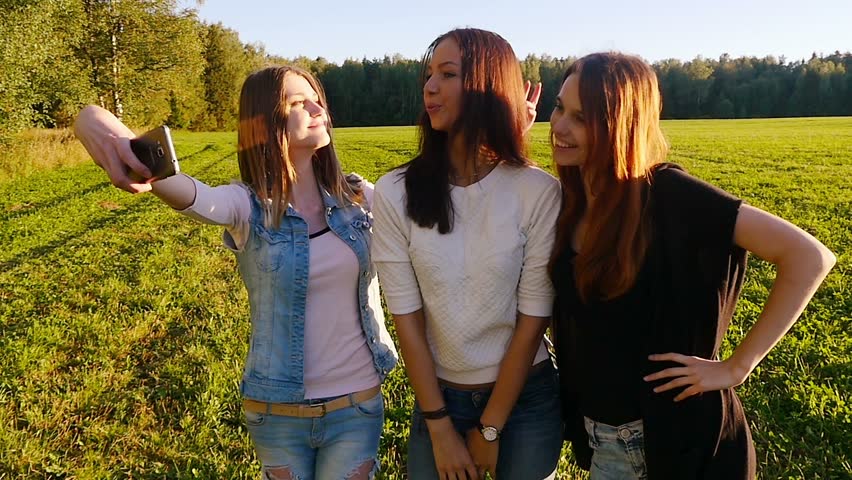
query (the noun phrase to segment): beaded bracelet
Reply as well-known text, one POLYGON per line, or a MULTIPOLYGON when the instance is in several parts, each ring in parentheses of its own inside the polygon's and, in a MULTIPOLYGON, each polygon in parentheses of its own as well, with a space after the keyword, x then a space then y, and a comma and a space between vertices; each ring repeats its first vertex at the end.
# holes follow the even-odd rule
POLYGON ((448 416, 448 411, 445 405, 439 409, 432 411, 421 411, 421 415, 424 419, 429 420, 435 420, 443 418, 448 416))

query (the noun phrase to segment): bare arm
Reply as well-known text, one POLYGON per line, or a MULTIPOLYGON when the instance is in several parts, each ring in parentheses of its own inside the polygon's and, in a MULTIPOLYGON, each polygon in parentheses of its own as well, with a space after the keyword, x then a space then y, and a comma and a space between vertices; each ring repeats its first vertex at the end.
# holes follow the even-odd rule
POLYGON ((780 218, 754 207, 742 205, 735 226, 734 243, 777 266, 776 278, 764 307, 757 321, 729 359, 733 367, 745 378, 777 343, 798 318, 836 261, 836 257, 822 243, 800 228, 780 218))
POLYGON ((734 231, 734 243, 777 266, 776 278, 763 309, 755 324, 729 358, 723 361, 715 361, 673 353, 651 356, 651 360, 667 360, 679 362, 685 366, 666 369, 644 378, 648 381, 671 377, 677 378, 654 389, 659 392, 690 385, 675 398, 676 402, 701 392, 728 388, 743 383, 758 364, 778 342, 798 318, 822 281, 836 262, 835 256, 821 243, 805 231, 780 218, 754 207, 742 205, 738 214, 734 231))
MULTIPOLYGON (((435 411, 444 407, 445 403, 438 384, 433 358, 426 339, 425 318, 422 309, 408 314, 393 315, 401 352, 405 364, 407 376, 414 390, 417 401, 423 411, 435 411)), ((455 479, 478 478, 476 469, 461 437, 455 430, 449 417, 426 421, 432 441, 436 465, 441 479, 455 479)))
MULTIPOLYGON (((515 330, 501 362, 496 382, 480 420, 483 426, 492 426, 501 431, 504 427, 527 380, 530 368, 549 322, 549 318, 526 315, 519 312, 515 330)), ((468 448, 482 475, 485 470, 495 476, 499 452, 499 441, 488 442, 476 428, 466 433, 468 448)))
POLYGON ((549 324, 549 318, 535 317, 518 313, 517 325, 507 350, 501 362, 497 379, 489 401, 480 419, 484 425, 492 425, 501 430, 508 419, 526 382, 529 371, 543 338, 544 333, 549 324))

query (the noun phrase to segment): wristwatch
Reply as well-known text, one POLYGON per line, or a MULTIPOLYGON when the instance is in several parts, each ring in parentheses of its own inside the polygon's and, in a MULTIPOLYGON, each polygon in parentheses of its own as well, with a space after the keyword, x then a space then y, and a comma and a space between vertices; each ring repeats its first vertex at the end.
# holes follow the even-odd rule
POLYGON ((492 426, 488 426, 484 425, 480 422, 478 424, 478 428, 484 439, 489 442, 493 442, 497 440, 500 435, 500 431, 496 427, 492 426))

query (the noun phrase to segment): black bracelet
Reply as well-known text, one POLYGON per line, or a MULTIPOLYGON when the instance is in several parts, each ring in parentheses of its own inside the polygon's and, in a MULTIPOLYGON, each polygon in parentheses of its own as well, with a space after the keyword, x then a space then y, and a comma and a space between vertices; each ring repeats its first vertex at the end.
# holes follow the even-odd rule
POLYGON ((421 411, 421 415, 424 419, 429 420, 435 420, 443 418, 449 416, 446 406, 445 406, 433 411, 421 411))

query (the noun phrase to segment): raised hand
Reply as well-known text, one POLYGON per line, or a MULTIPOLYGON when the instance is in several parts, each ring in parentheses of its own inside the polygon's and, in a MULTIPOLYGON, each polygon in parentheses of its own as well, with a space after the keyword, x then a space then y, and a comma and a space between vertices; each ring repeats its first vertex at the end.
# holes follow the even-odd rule
POLYGON ((74 124, 74 133, 83 145, 95 163, 105 170, 113 185, 130 193, 139 193, 151 190, 151 184, 144 182, 138 182, 131 179, 128 175, 128 169, 134 171, 144 178, 151 178, 151 172, 136 158, 130 147, 130 139, 136 136, 133 132, 116 118, 111 112, 96 106, 88 106, 81 111, 74 124))
POLYGON ((525 95, 527 106, 527 126, 525 130, 525 133, 531 129, 535 121, 537 113, 537 105, 539 101, 541 93, 542 85, 539 81, 531 91, 532 84, 528 79, 525 83, 525 95))

